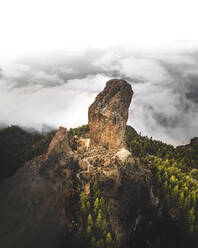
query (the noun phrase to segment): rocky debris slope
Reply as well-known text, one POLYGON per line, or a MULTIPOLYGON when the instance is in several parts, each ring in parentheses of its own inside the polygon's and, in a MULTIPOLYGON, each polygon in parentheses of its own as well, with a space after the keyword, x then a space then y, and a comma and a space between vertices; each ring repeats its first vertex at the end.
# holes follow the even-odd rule
POLYGON ((150 216, 153 214, 153 208, 150 195, 151 181, 151 177, 150 172, 142 167, 138 160, 134 159, 131 155, 127 154, 128 156, 121 160, 120 155, 113 150, 106 150, 103 146, 91 149, 82 154, 79 154, 79 165, 80 169, 77 176, 81 184, 81 189, 84 190, 85 194, 89 194, 91 186, 96 180, 100 185, 108 206, 108 214, 110 222, 114 235, 115 243, 115 247, 127 247, 130 243, 134 230, 136 219, 141 217, 141 222, 148 218, 148 212, 150 216))
POLYGON ((101 145, 107 148, 114 149, 119 149, 123 145, 123 141, 125 133, 126 125, 128 117, 128 109, 132 98, 133 92, 131 86, 125 80, 115 79, 107 81, 106 86, 102 92, 97 96, 93 104, 89 108, 88 115, 90 131, 90 145, 101 145))

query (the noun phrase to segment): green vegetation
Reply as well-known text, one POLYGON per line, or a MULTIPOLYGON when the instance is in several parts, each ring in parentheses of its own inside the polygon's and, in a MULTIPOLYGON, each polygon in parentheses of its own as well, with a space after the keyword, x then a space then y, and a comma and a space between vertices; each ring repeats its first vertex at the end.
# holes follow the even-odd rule
POLYGON ((152 137, 150 138, 146 136, 142 136, 135 131, 132 127, 128 126, 127 125, 126 132, 126 142, 129 149, 134 155, 140 158, 146 157, 149 153, 149 155, 154 155, 162 158, 166 157, 170 152, 171 155, 174 151, 174 147, 172 145, 168 145, 160 141, 153 140, 152 137))
POLYGON ((154 177, 154 183, 156 187, 156 191, 165 209, 167 209, 170 215, 181 228, 191 234, 197 233, 198 229, 198 181, 193 178, 190 174, 182 171, 174 160, 164 160, 157 158, 152 157, 150 160, 151 162, 152 160, 151 167, 154 177))
POLYGON ((92 186, 91 191, 89 195, 85 195, 85 193, 81 191, 80 198, 81 222, 82 230, 86 239, 88 244, 87 245, 88 247, 99 248, 112 248, 114 244, 113 238, 110 225, 108 221, 108 216, 105 201, 99 188, 98 182, 96 180, 92 186))
POLYGON ((160 158, 165 159, 174 160, 175 163, 186 172, 190 172, 193 168, 197 168, 198 170, 198 154, 197 152, 198 148, 198 144, 196 143, 184 146, 180 146, 175 148, 171 145, 167 145, 167 144, 162 142, 162 141, 153 140, 152 137, 150 138, 146 136, 142 136, 135 131, 132 127, 128 126, 127 125, 126 132, 126 142, 129 149, 133 154, 141 159, 143 159, 149 155, 153 155, 160 158))
POLYGON ((74 136, 75 135, 79 136, 83 136, 87 134, 89 132, 89 128, 88 124, 84 125, 83 125, 77 128, 70 128, 69 132, 68 132, 70 136, 74 136))
POLYGON ((42 154, 47 150, 49 143, 54 135, 54 132, 47 134, 49 135, 43 136, 38 133, 29 133, 17 126, 11 126, 0 130, 0 183, 6 178, 14 174, 16 170, 24 164, 24 162, 30 160, 35 156, 42 154))
POLYGON ((198 229, 198 169, 198 155, 197 151, 198 147, 196 143, 185 146, 182 146, 175 148, 160 141, 157 141, 147 137, 139 135, 132 127, 128 126, 126 130, 126 140, 128 147, 132 153, 140 159, 143 164, 151 169, 153 176, 153 182, 155 191, 159 198, 161 206, 163 207, 163 211, 177 224, 180 229, 191 235, 196 236, 198 229))

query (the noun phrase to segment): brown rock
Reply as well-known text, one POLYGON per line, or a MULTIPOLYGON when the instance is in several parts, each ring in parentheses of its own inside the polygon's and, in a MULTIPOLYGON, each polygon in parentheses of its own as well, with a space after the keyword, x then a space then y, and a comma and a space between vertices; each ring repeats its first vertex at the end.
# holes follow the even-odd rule
POLYGON ((105 167, 109 166, 111 162, 110 158, 108 158, 104 163, 104 167, 105 167))
POLYGON ((87 183, 84 187, 84 192, 87 196, 90 192, 90 183, 87 183))
POLYGON ((86 152, 88 150, 89 146, 90 139, 88 138, 82 138, 75 135, 75 136, 72 137, 70 141, 70 145, 74 151, 75 150, 78 151, 80 153, 86 152))
POLYGON ((102 92, 97 96, 93 104, 89 108, 88 115, 90 131, 90 145, 92 146, 96 145, 100 145, 110 149, 114 149, 116 150, 120 148, 123 144, 126 126, 127 121, 128 117, 128 109, 132 98, 133 92, 131 86, 125 80, 115 79, 107 81, 106 86, 102 92))
POLYGON ((83 170, 87 170, 88 166, 89 165, 87 160, 80 160, 78 161, 79 167, 83 170))
POLYGON ((66 128, 60 127, 59 128, 51 142, 48 149, 47 154, 64 152, 68 152, 66 153, 71 154, 73 153, 69 144, 68 137, 68 133, 66 128))

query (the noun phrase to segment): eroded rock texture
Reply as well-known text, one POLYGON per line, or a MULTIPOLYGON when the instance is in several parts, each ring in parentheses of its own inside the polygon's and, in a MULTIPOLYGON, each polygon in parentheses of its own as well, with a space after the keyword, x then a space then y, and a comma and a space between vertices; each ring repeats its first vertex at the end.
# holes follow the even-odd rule
POLYGON ((100 145, 110 149, 119 149, 123 144, 126 126, 127 121, 128 117, 128 109, 132 98, 133 92, 131 86, 125 80, 115 79, 107 81, 106 86, 102 92, 97 96, 93 104, 89 108, 88 115, 90 131, 90 141, 92 146, 96 145, 100 145))

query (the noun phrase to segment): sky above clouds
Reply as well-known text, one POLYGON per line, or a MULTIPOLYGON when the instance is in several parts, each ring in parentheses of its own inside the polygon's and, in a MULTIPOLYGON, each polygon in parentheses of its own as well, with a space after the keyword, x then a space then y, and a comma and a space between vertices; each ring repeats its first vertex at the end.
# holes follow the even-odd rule
POLYGON ((109 46, 115 46, 137 42, 155 44, 163 43, 172 40, 188 40, 190 41, 198 39, 197 26, 198 19, 197 10, 198 5, 196 0, 118 0, 102 0, 98 1, 94 0, 17 0, 1 0, 0 11, 0 28, 1 32, 0 47, 1 59, 12 58, 22 54, 38 51, 46 51, 60 49, 75 50, 79 50, 87 48, 103 48, 109 46))
POLYGON ((98 1, 90 0, 79 1, 75 0, 20 0, 14 1, 8 0, 1 2, 0 15, 0 28, 1 32, 0 45, 0 125, 9 124, 16 124, 26 127, 31 127, 41 130, 44 123, 54 127, 62 125, 69 128, 74 127, 87 123, 87 113, 89 105, 94 101, 96 95, 104 88, 106 81, 112 78, 124 78, 132 85, 134 94, 129 113, 128 123, 134 127, 138 132, 175 145, 188 143, 191 137, 198 136, 198 41, 197 25, 198 21, 196 1, 190 0, 186 1, 139 0, 98 1))

